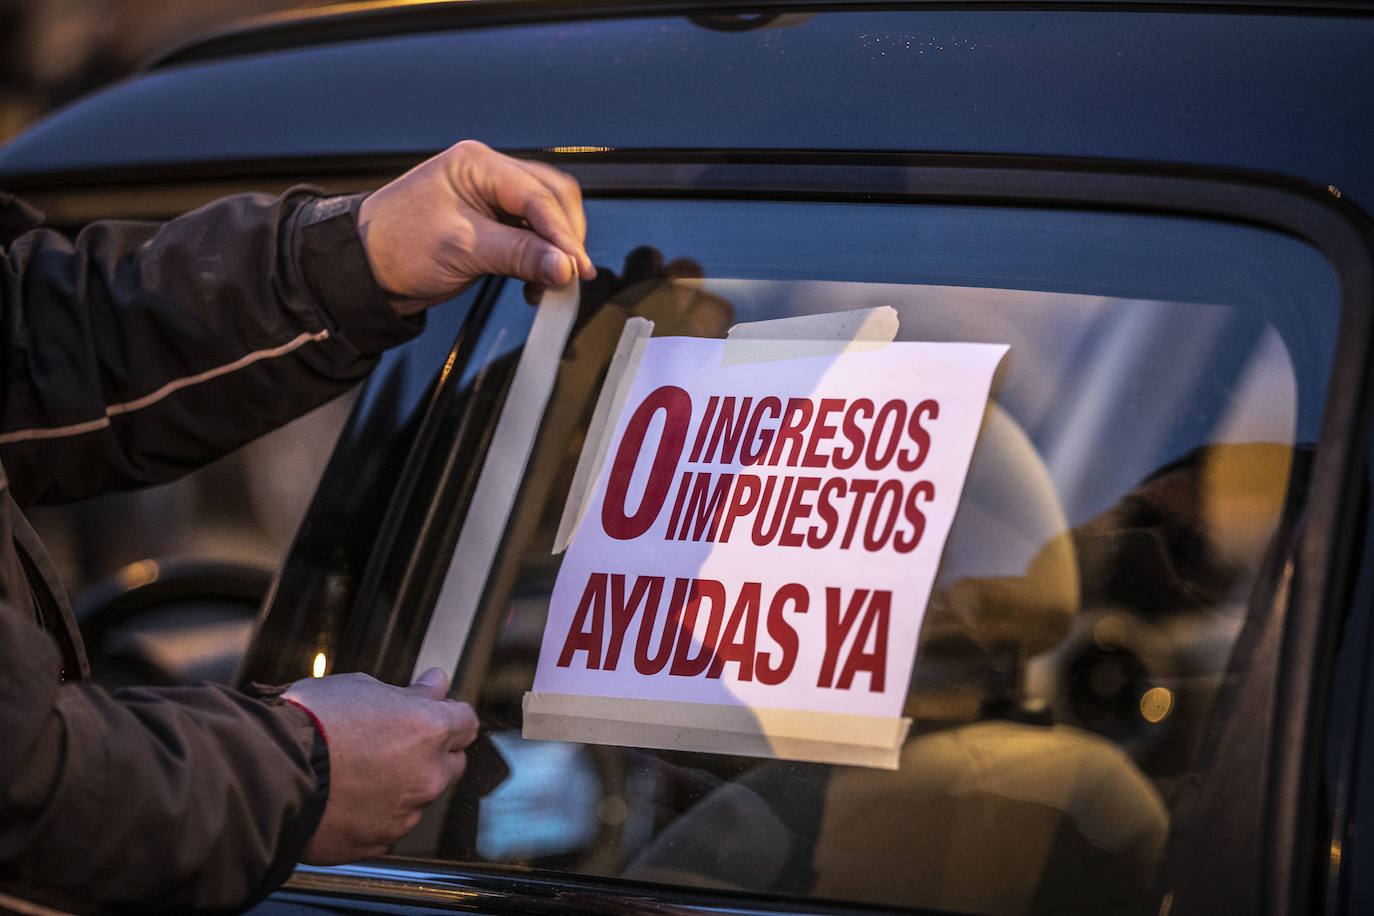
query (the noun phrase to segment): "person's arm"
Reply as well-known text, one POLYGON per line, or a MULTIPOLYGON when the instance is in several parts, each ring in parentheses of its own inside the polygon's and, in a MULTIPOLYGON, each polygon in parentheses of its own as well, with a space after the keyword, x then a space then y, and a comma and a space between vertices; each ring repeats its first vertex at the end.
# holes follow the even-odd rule
POLYGON ((328 751, 308 716, 295 707, 270 705, 218 687, 123 691, 115 697, 86 682, 57 683, 58 657, 50 640, 16 605, 0 602, 0 735, 0 793, 0 894, 76 913, 134 911, 187 912, 238 905, 264 895, 287 876, 320 820, 329 790, 328 751))
MULTIPOLYGON (((299 386, 316 391, 366 369, 372 353, 412 332, 401 316, 447 298, 486 272, 513 275, 531 284, 561 284, 594 274, 582 245, 581 206, 575 183, 549 168, 500 157, 482 145, 464 142, 362 201, 235 198, 174 223, 171 237, 151 227, 98 226, 74 244, 32 234, 9 252, 4 269, 1 353, 6 379, 0 415, 0 452, 15 490, 24 496, 68 496, 106 482, 154 479, 243 435, 217 425, 267 427, 263 417, 303 410, 299 386), (146 389, 143 366, 177 362, 182 344, 220 348, 223 334, 237 356, 146 389), (241 277, 215 257, 238 261, 241 245, 252 268, 241 277)), ((326 863, 383 851, 414 823, 420 807, 461 775, 478 724, 470 706, 445 699, 444 677, 428 674, 409 688, 391 687, 359 674, 298 682, 273 704, 214 687, 105 693, 88 684, 57 682, 61 661, 52 640, 37 626, 17 553, 0 549, 0 581, 19 591, 0 595, 0 906, 10 894, 81 913, 219 910, 242 906, 276 886, 299 856, 326 863)), ((8 504, 0 500, 0 545, 12 542, 8 504)))
POLYGON ((422 308, 444 301, 485 273, 506 273, 533 283, 561 283, 593 272, 580 243, 585 230, 575 183, 545 165, 515 161, 468 140, 423 164, 370 196, 319 199, 300 191, 275 199, 257 195, 233 196, 164 224, 109 222, 92 224, 72 240, 42 229, 16 240, 0 264, 0 455, 20 503, 77 499, 100 491, 171 480, 339 394, 369 371, 381 351, 418 333, 422 308))
POLYGON ((214 912, 243 907, 265 896, 285 879, 299 859, 330 864, 380 854, 416 824, 421 808, 464 772, 464 749, 477 735, 477 719, 468 705, 444 699, 448 679, 436 669, 408 688, 391 687, 359 674, 334 676, 295 684, 280 698, 263 702, 220 687, 126 689, 111 695, 86 682, 59 684, 54 674, 60 662, 50 640, 11 603, 0 603, 0 735, 0 911, 7 897, 80 914, 214 912))
POLYGON ((163 224, 112 221, 91 224, 72 241, 48 229, 25 234, 9 248, 1 277, 0 353, 5 379, 0 391, 0 453, 20 504, 81 498, 106 490, 161 482, 180 475, 342 392, 370 369, 380 351, 417 333, 421 325, 395 315, 371 280, 353 224, 357 200, 324 199, 299 190, 274 199, 261 195, 235 195, 163 224))

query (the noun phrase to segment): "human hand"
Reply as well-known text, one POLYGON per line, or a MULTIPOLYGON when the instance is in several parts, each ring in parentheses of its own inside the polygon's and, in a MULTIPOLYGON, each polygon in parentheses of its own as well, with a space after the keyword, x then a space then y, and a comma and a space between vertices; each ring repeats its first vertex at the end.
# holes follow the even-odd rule
POLYGON ((327 736, 330 764, 330 787, 325 812, 302 860, 315 865, 340 864, 382 854, 419 822, 422 808, 461 776, 467 764, 464 749, 477 737, 478 720, 470 705, 445 699, 449 679, 439 668, 431 668, 406 689, 386 684, 358 672, 295 681, 281 696, 313 712, 327 736))
POLYGON ((419 165, 364 199, 359 214, 359 229, 373 274, 397 311, 405 316, 451 298, 484 274, 504 274, 526 281, 528 299, 532 288, 563 285, 577 278, 591 279, 596 271, 584 248, 586 225, 579 186, 571 177, 546 164, 507 157, 474 140, 465 140, 419 165))

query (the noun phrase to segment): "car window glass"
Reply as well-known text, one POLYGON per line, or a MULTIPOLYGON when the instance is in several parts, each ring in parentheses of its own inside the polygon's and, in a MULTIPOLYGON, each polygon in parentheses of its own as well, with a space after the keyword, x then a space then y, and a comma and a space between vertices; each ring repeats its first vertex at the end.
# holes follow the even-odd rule
MULTIPOLYGON (((1189 780, 1208 779, 1199 751, 1227 708, 1216 700, 1238 638, 1267 612, 1264 575, 1282 525, 1302 498, 1302 472, 1317 434, 1336 331, 1339 287, 1328 263, 1299 241, 1255 228, 1180 218, 1048 210, 800 202, 591 200, 589 248, 604 276, 588 288, 468 643, 456 648, 459 695, 472 698, 512 774, 485 798, 451 798, 397 853, 677 884, 977 912, 1110 911, 1138 903, 1151 885, 1189 780), (876 306, 897 310, 900 340, 994 342, 1011 346, 993 391, 921 635, 905 713, 916 721, 896 771, 635 748, 526 741, 520 737, 521 697, 530 687, 559 557, 550 550, 598 390, 626 319, 651 317, 655 335, 722 336, 733 323, 876 306)), ((496 309, 527 309, 511 283, 496 309)))

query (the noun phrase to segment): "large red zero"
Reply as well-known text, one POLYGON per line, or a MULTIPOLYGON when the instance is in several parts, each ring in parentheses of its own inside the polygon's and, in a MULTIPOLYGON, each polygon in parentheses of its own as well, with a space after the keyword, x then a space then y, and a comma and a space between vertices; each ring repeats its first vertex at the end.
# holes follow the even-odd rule
POLYGON ((649 394, 638 407, 628 423, 613 463, 602 508, 603 529, 613 538, 627 540, 641 536, 653 525, 671 488, 673 477, 685 443, 691 418, 691 401, 687 391, 675 386, 662 386, 649 394), (665 423, 643 495, 633 515, 625 514, 629 486, 643 446, 645 436, 655 413, 660 410, 665 411, 665 423))

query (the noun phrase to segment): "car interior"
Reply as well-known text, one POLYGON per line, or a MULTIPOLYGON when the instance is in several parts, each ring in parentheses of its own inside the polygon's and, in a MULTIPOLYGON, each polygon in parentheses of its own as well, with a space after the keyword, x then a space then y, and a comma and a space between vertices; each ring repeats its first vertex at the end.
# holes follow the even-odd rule
MULTIPOLYGON (((1337 309, 1328 269, 1290 240, 1222 224, 1096 214, 749 202, 593 201, 594 212, 612 237, 594 240, 607 291, 584 300, 471 634, 461 654, 459 695, 473 697, 512 774, 484 799, 458 799, 396 850, 401 854, 694 886, 973 912, 1127 911, 1151 885, 1170 838, 1171 820, 1197 771, 1241 631, 1265 615, 1264 573, 1276 534, 1301 500, 1301 464, 1314 431, 1337 309), (916 722, 897 771, 598 745, 552 746, 519 738, 520 697, 529 689, 558 558, 550 546, 600 381, 627 318, 650 317, 657 335, 721 336, 734 322, 881 305, 898 309, 901 338, 1009 342, 1012 354, 997 381, 921 635, 906 711, 916 722)), ((496 307, 524 308, 508 288, 496 307)))

